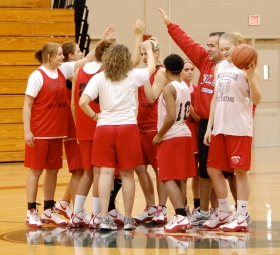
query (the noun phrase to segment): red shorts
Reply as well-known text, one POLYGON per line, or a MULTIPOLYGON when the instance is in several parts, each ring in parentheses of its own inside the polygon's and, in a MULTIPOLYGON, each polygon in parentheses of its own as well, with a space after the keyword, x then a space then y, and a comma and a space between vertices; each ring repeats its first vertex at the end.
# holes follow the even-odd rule
POLYGON ((152 144, 152 142, 154 138, 157 134, 157 131, 150 131, 146 132, 140 131, 140 136, 142 149, 143 161, 142 165, 150 165, 155 169, 157 169, 157 146, 152 144))
POLYGON ((30 168, 34 170, 41 170, 45 169, 52 170, 56 170, 62 168, 62 140, 63 139, 60 138, 56 139, 35 139, 34 142, 35 146, 31 147, 27 145, 25 147, 25 161, 24 166, 30 168))
POLYGON ((209 151, 207 163, 207 167, 211 167, 233 173, 235 168, 240 169, 249 170, 251 163, 251 155, 252 137, 246 136, 234 136, 221 134, 215 135, 217 136, 211 135, 211 144, 209 148, 209 151))
POLYGON ((83 164, 84 168, 84 170, 91 171, 93 168, 93 166, 91 162, 92 160, 92 152, 93 140, 79 140, 80 149, 82 157, 83 164))
POLYGON ((116 168, 117 165, 121 170, 126 170, 134 168, 142 163, 142 155, 140 139, 139 133, 138 126, 133 124, 129 125, 112 125, 98 126, 95 130, 93 147, 92 160, 93 165, 101 167, 116 168))
POLYGON ((184 180, 188 178, 197 176, 197 173, 195 169, 194 153, 193 152, 192 137, 176 137, 164 141, 158 145, 157 153, 158 157, 158 171, 160 181, 173 180, 184 180))
POLYGON ((73 170, 82 169, 84 168, 81 154, 80 147, 76 139, 71 139, 73 140, 64 140, 64 147, 69 171, 72 172, 73 170))

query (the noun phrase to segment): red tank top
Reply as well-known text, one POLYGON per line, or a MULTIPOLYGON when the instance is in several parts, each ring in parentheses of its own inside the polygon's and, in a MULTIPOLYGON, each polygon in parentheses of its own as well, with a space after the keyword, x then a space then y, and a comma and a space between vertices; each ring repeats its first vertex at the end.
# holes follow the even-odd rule
MULTIPOLYGON (((155 102, 151 104, 148 103, 145 94, 144 90, 144 86, 142 86, 138 88, 138 110, 137 121, 138 127, 140 131, 157 131, 158 107, 158 98, 155 102)), ((150 80, 152 86, 154 82, 154 78, 158 70, 162 67, 164 67, 162 65, 158 65, 155 72, 151 75, 150 80)))
MULTIPOLYGON (((75 92, 74 94, 75 98, 76 114, 76 133, 77 139, 84 140, 92 140, 93 138, 96 127, 97 122, 91 118, 86 114, 84 112, 80 107, 79 104, 79 100, 90 79, 96 74, 100 72, 100 70, 93 74, 88 74, 84 72, 83 67, 79 69, 79 70, 76 82, 75 92)), ((89 103, 89 105, 92 109, 94 112, 99 113, 100 111, 100 107, 97 98, 89 103)))
POLYGON ((63 137, 67 136, 67 109, 69 106, 67 102, 67 96, 66 81, 64 76, 61 71, 57 69, 58 74, 58 78, 54 79, 50 78, 43 70, 39 68, 40 73, 42 74, 43 80, 43 86, 34 100, 32 107, 31 114, 31 119, 30 123, 32 132, 35 137, 63 137))

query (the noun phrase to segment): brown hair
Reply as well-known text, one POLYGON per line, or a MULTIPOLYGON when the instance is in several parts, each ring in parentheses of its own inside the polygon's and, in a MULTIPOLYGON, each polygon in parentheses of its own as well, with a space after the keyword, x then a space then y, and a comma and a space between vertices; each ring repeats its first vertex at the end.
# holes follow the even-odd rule
POLYGON ((47 43, 42 47, 44 48, 39 49, 34 53, 34 57, 42 64, 47 63, 57 55, 58 49, 61 45, 57 43, 47 43))
POLYGON ((96 46, 95 53, 95 57, 98 62, 101 62, 102 60, 102 56, 105 50, 111 46, 112 46, 112 42, 105 40, 103 41, 102 41, 96 46))
POLYGON ((104 71, 106 78, 110 79, 110 80, 115 82, 123 80, 126 76, 132 65, 131 55, 128 49, 125 45, 121 44, 117 44, 113 46, 111 46, 104 51, 102 58, 102 63, 104 70, 104 71))
POLYGON ((63 59, 64 62, 69 62, 70 60, 69 61, 69 56, 70 54, 74 54, 75 52, 75 47, 79 44, 72 42, 66 42, 62 44, 62 48, 64 57, 64 61, 63 59))

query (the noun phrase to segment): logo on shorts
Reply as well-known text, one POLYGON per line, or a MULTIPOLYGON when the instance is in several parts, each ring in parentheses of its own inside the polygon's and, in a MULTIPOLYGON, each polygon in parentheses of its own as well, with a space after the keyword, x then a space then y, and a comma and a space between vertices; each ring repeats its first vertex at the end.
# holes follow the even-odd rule
POLYGON ((232 163, 236 164, 239 163, 241 157, 239 156, 232 156, 231 159, 232 163))

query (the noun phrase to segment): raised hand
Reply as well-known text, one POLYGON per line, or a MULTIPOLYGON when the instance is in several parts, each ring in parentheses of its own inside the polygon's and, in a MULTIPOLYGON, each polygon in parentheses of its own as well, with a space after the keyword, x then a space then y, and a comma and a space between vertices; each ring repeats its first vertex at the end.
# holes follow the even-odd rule
POLYGON ((159 11, 165 24, 168 25, 171 23, 169 18, 165 12, 160 8, 159 7, 159 11))
POLYGON ((109 26, 104 32, 102 36, 102 40, 106 40, 109 41, 115 34, 115 30, 113 26, 109 26))
POLYGON ((142 19, 138 19, 134 25, 133 28, 134 34, 135 36, 142 35, 145 27, 145 23, 142 19))
POLYGON ((152 44, 150 42, 146 41, 145 41, 141 43, 140 46, 143 50, 152 49, 152 44))

